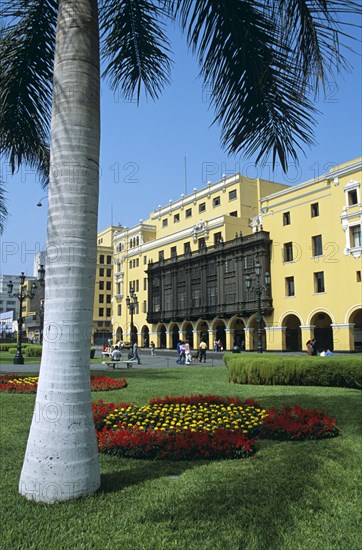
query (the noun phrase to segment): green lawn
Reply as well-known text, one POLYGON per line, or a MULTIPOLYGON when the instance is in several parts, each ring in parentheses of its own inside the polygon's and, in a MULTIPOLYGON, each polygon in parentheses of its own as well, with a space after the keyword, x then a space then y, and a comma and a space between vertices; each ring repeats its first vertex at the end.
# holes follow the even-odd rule
POLYGON ((358 524, 361 520, 361 394, 358 390, 314 387, 243 386, 228 384, 226 367, 196 367, 189 369, 181 368, 153 369, 110 373, 111 376, 126 376, 129 384, 127 388, 113 392, 93 393, 93 400, 130 401, 143 404, 155 396, 207 393, 257 398, 266 406, 300 403, 304 407, 318 407, 337 419, 343 435, 335 439, 309 442, 262 442, 256 455, 249 459, 207 462, 152 462, 101 455, 102 487, 98 493, 86 498, 62 504, 45 505, 28 502, 17 494, 17 487, 35 396, 1 394, 1 458, 2 504, 0 548, 26 550, 87 549, 142 550, 175 549, 179 550, 302 549, 360 549, 358 524))

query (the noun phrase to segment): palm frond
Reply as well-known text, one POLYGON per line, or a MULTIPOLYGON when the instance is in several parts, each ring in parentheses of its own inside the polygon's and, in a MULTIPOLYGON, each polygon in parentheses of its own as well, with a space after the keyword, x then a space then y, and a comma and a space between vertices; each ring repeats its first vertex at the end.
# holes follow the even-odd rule
POLYGON ((100 6, 100 24, 103 41, 102 54, 107 64, 104 74, 109 77, 111 87, 115 89, 119 86, 125 98, 129 100, 135 96, 139 102, 143 84, 146 93, 153 99, 157 99, 164 86, 169 83, 171 66, 169 43, 164 31, 164 20, 167 14, 161 3, 144 0, 112 0, 103 2, 100 6))
POLYGON ((24 162, 40 171, 43 183, 47 183, 49 162, 49 141, 53 64, 55 40, 55 31, 58 1, 54 0, 31 0, 11 1, 2 2, 0 14, 5 24, 0 37, 0 60, 2 68, 2 75, 0 91, 0 153, 8 158, 13 172, 24 162))
POLYGON ((293 51, 296 62, 306 80, 311 91, 317 93, 320 86, 324 88, 327 81, 343 70, 349 70, 350 66, 343 53, 343 39, 349 36, 345 29, 353 25, 346 15, 350 14, 361 15, 361 4, 350 0, 278 0, 268 0, 269 7, 274 6, 273 15, 282 30, 281 41, 289 46, 293 51))
POLYGON ((284 170, 287 169, 288 158, 297 159, 297 148, 312 144, 313 110, 312 106, 303 93, 302 82, 288 50, 281 49, 278 41, 280 30, 260 4, 250 1, 228 0, 224 2, 177 0, 175 6, 182 29, 187 29, 187 38, 190 45, 197 53, 205 82, 211 84, 212 100, 216 114, 215 120, 221 124, 222 134, 222 144, 230 152, 234 153, 241 150, 248 156, 258 152, 258 160, 265 158, 272 153, 274 164, 278 156, 284 170))
POLYGON ((6 205, 6 196, 5 198, 6 192, 2 181, 0 177, 0 234, 2 234, 4 230, 7 217, 8 213, 6 205))

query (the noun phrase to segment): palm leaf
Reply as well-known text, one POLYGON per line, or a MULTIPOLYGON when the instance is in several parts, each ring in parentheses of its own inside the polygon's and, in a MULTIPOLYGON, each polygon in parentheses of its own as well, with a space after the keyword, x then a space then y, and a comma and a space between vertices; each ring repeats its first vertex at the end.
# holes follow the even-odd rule
POLYGON ((5 196, 6 192, 4 188, 2 180, 0 178, 0 234, 3 233, 8 213, 6 206, 6 200, 5 196))
POLYGON ((0 91, 0 153, 6 155, 11 164, 12 173, 24 162, 39 170, 44 185, 48 179, 49 157, 49 137, 53 66, 57 4, 57 0, 23 0, 21 1, 3 1, 0 14, 5 24, 0 37, 0 57, 2 68, 2 75, 0 91))
MULTIPOLYGON (((257 154, 257 162, 272 155, 274 165, 277 157, 286 172, 289 159, 297 160, 299 151, 312 144, 315 110, 308 96, 310 80, 316 84, 323 75, 321 68, 333 58, 339 65, 342 61, 335 35, 336 22, 327 10, 322 24, 314 11, 299 13, 294 9, 294 18, 287 14, 287 0, 258 2, 247 0, 227 0, 220 2, 205 0, 170 0, 168 4, 172 12, 178 19, 183 30, 187 32, 188 43, 198 56, 202 75, 206 83, 211 86, 211 95, 216 114, 215 120, 222 125, 222 144, 231 153, 242 151, 247 155, 257 154), (293 35, 286 31, 286 19, 291 26, 300 25, 293 35), (300 28, 309 21, 308 33, 301 34, 300 28), (332 52, 327 57, 325 51, 329 46, 332 52), (313 60, 308 62, 311 50, 314 54, 313 60)), ((341 1, 333 4, 354 4, 341 1)), ((295 0, 295 4, 303 3, 295 0)))
POLYGON ((119 86, 124 96, 128 100, 136 96, 139 102, 142 84, 145 90, 153 99, 157 99, 164 86, 169 83, 171 65, 169 43, 163 29, 166 12, 161 3, 144 0, 110 0, 103 2, 100 6, 100 23, 102 36, 104 40, 102 51, 102 55, 107 64, 104 74, 109 77, 111 87, 114 89, 119 86))

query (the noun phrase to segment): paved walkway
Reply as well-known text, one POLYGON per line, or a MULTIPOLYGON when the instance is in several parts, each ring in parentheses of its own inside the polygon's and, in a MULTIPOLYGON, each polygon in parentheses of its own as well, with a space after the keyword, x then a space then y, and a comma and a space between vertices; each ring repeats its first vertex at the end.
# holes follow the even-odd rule
MULTIPOLYGON (((149 350, 141 350, 140 355, 141 365, 133 364, 133 368, 139 370, 150 368, 174 368, 176 367, 191 368, 195 366, 225 366, 222 353, 217 354, 212 352, 209 353, 206 363, 193 362, 191 365, 180 365, 176 363, 177 356, 175 351, 169 350, 164 350, 152 357, 149 350)), ((26 364, 22 365, 6 364, 0 364, 0 372, 5 373, 39 373, 40 364, 26 364)), ((92 371, 96 371, 103 370, 108 372, 113 371, 113 368, 102 364, 103 359, 99 356, 99 363, 91 363, 90 367, 92 371)), ((122 359, 126 359, 127 356, 124 352, 122 359)), ((127 371, 127 367, 119 370, 127 371)))

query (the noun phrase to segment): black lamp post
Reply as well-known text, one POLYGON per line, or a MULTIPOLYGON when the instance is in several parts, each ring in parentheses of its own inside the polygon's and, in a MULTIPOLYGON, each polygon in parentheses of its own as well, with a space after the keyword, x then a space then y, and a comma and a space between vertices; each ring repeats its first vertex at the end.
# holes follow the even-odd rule
POLYGON ((260 263, 256 260, 255 267, 255 271, 257 278, 257 282, 254 288, 251 285, 251 277, 246 275, 245 282, 245 286, 248 291, 255 290, 257 297, 257 353, 263 353, 262 336, 263 332, 262 328, 263 314, 261 303, 261 296, 264 290, 266 290, 270 285, 270 274, 267 270, 265 273, 265 285, 261 284, 260 278, 261 272, 261 267, 260 263))
MULTIPOLYGON (((18 334, 17 347, 16 353, 12 364, 17 364, 24 365, 24 359, 22 353, 22 338, 23 316, 22 308, 24 300, 28 298, 31 300, 35 295, 37 288, 36 282, 33 282, 30 290, 28 293, 24 285, 26 277, 23 271, 20 276, 20 280, 19 291, 12 294, 14 283, 10 280, 7 286, 8 292, 9 297, 15 297, 19 302, 18 334)), ((40 286, 44 286, 44 277, 45 273, 44 266, 40 265, 38 272, 38 281, 40 286)))
POLYGON ((130 296, 127 296, 126 301, 127 306, 129 309, 131 318, 130 325, 131 336, 130 337, 131 342, 131 346, 133 345, 134 333, 133 317, 135 310, 136 307, 138 303, 138 300, 133 287, 131 287, 130 290, 130 296))

